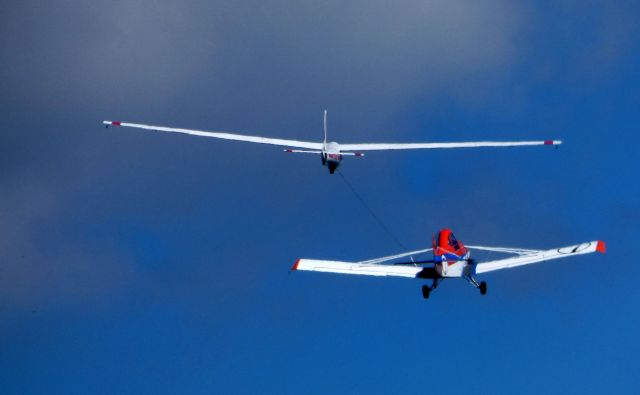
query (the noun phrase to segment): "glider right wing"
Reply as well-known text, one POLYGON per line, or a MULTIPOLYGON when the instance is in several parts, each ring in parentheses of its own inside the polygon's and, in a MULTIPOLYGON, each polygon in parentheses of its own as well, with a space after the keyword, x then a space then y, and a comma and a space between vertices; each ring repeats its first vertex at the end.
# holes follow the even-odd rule
POLYGON ((559 145, 563 142, 559 140, 546 140, 542 141, 525 141, 503 142, 494 141, 472 142, 456 142, 434 143, 373 143, 351 144, 341 144, 340 147, 342 151, 368 151, 391 150, 424 149, 462 148, 495 147, 529 146, 544 145, 559 145))

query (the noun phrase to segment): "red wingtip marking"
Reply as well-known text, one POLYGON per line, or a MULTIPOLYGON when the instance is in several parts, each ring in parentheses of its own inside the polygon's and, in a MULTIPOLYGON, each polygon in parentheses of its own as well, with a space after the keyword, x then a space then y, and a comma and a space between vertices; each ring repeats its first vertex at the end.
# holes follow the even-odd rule
POLYGON ((599 241, 597 242, 596 251, 597 251, 604 254, 606 251, 606 245, 603 241, 599 241))
POLYGON ((121 126, 121 122, 119 121, 114 121, 110 123, 112 124, 111 125, 117 126, 121 126))
POLYGON ((300 260, 299 258, 292 267, 291 270, 292 271, 293 271, 297 270, 300 260))
POLYGON ((544 145, 552 145, 555 143, 551 140, 546 140, 545 142, 544 140, 544 145))
POLYGON ((285 149, 284 151, 289 153, 294 152, 290 149, 285 149))

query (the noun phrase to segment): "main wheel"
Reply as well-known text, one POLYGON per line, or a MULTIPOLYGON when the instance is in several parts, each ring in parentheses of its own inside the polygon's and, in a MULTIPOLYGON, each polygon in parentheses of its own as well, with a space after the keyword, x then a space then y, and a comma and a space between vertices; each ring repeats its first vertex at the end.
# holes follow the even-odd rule
POLYGON ((424 298, 427 299, 429 298, 430 293, 430 289, 427 285, 423 285, 422 288, 422 293, 424 298))
POLYGON ((487 291, 487 285, 484 281, 480 283, 479 287, 481 295, 485 295, 487 291))

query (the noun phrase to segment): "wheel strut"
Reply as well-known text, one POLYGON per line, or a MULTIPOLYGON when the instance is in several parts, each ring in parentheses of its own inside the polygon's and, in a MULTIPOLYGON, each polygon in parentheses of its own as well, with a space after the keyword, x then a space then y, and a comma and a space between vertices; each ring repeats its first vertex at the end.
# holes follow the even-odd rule
POLYGON ((481 283, 478 283, 476 279, 472 276, 470 275, 465 277, 466 280, 475 287, 479 289, 481 294, 481 295, 485 295, 487 291, 487 286, 486 282, 482 281, 481 283))

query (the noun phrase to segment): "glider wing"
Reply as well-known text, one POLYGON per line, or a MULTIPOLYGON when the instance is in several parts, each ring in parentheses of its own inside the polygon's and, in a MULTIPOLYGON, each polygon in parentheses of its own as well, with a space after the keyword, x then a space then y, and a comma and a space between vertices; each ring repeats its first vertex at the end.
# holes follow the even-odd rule
POLYGON ((323 150, 323 144, 321 143, 282 139, 270 138, 237 134, 225 132, 212 132, 196 130, 139 124, 114 121, 103 121, 103 124, 110 126, 118 126, 135 128, 156 131, 185 134, 215 138, 227 140, 240 141, 289 147, 301 148, 315 150, 323 150))
POLYGON ((545 145, 559 145, 563 142, 559 140, 547 140, 543 141, 530 141, 508 142, 498 142, 492 141, 476 142, 422 143, 374 143, 352 144, 341 144, 340 147, 342 151, 367 151, 390 150, 425 149, 461 148, 496 147, 528 146, 545 145))

